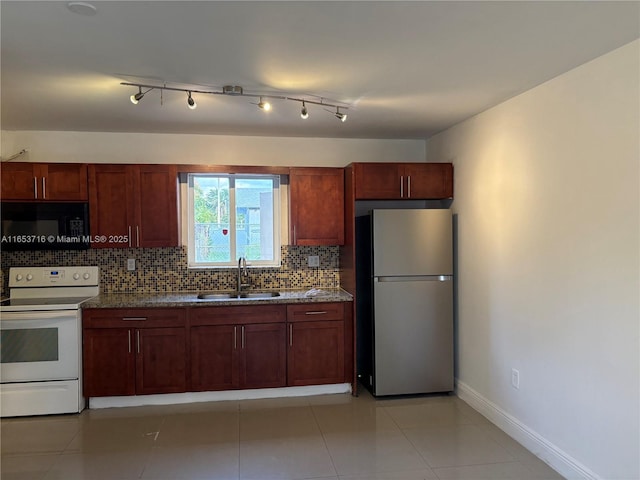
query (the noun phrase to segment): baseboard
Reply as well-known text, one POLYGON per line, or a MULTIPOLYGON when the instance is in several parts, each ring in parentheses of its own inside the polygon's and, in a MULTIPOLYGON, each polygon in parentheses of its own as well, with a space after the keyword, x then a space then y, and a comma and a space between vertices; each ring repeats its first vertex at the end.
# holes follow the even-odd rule
POLYGON ((456 379, 456 391, 457 395, 502 430, 517 441, 564 477, 570 479, 604 480, 599 476, 555 445, 487 399, 468 385, 456 379))
POLYGON ((335 384, 294 387, 273 388, 208 392, 192 392, 171 394, 103 397, 93 397, 89 399, 89 409, 154 405, 164 405, 219 401, 226 401, 269 398, 292 397, 331 394, 351 393, 351 384, 335 384))

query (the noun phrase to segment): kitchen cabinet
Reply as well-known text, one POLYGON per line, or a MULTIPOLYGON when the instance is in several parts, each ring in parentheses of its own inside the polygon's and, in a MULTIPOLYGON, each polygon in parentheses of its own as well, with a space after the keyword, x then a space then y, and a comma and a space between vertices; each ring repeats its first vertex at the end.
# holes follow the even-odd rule
POLYGON ((340 168, 290 168, 290 236, 292 245, 340 245, 344 243, 344 170, 340 168))
POLYGON ((189 312, 190 336, 190 354, 191 376, 190 387, 192 391, 279 387, 286 386, 286 307, 282 305, 260 305, 258 306, 241 306, 192 308, 189 312))
POLYGON ((453 197, 453 165, 448 163, 352 163, 355 186, 355 200, 413 199, 441 199, 453 197))
POLYGON ((3 162, 1 169, 1 200, 67 201, 87 201, 88 197, 87 188, 87 165, 72 163, 49 163, 51 164, 20 162, 3 162))
POLYGON ((184 309, 88 309, 83 311, 83 381, 85 397, 111 396, 141 394, 174 393, 186 391, 186 334, 184 309))
POLYGON ((288 350, 288 386, 341 383, 345 381, 347 369, 345 367, 345 303, 314 303, 312 304, 293 304, 287 306, 288 350))
POLYGON ((93 247, 125 248, 130 247, 155 247, 178 246, 179 236, 177 194, 177 167, 173 165, 126 165, 89 165, 89 186, 90 228, 92 237, 102 236, 105 240, 92 243, 93 247))

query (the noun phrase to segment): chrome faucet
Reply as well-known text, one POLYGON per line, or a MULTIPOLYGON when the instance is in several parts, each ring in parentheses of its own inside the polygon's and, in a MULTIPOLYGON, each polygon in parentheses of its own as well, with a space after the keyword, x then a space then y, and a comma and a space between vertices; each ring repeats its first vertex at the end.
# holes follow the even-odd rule
POLYGON ((248 277, 247 266, 245 257, 239 257, 238 261, 237 280, 237 292, 239 296, 241 292, 243 287, 248 287, 251 285, 248 281, 248 277), (246 280, 243 284, 243 277, 246 280))

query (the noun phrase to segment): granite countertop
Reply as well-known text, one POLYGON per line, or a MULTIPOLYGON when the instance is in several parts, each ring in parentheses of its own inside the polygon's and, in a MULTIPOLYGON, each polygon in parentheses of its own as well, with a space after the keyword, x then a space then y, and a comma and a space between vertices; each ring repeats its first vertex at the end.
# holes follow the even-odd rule
POLYGON ((280 296, 269 298, 254 298, 198 299, 198 292, 135 293, 104 293, 82 303, 81 308, 125 308, 186 307, 200 307, 242 305, 279 304, 331 302, 345 302, 354 300, 352 295, 339 288, 322 288, 319 295, 306 294, 310 290, 279 290, 280 296))

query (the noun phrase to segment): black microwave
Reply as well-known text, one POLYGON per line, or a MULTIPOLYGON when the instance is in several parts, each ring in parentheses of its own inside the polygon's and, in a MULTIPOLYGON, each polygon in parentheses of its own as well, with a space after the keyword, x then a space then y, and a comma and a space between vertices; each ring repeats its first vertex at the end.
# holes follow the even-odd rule
POLYGON ((1 227, 1 241, 0 248, 7 251, 36 250, 81 250, 90 248, 90 241, 88 203, 84 202, 2 202, 0 209, 1 227))

